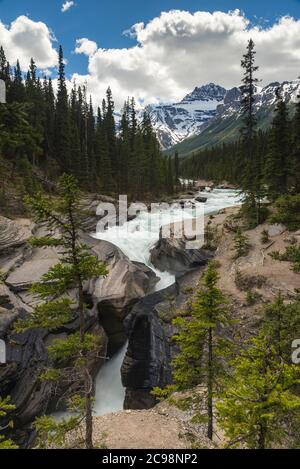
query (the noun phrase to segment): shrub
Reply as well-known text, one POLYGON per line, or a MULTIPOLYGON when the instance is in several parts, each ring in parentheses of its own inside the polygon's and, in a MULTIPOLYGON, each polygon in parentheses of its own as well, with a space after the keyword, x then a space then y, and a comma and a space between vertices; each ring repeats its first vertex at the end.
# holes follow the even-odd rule
POLYGON ((213 227, 210 221, 208 223, 205 228, 204 236, 205 242, 203 248, 212 251, 216 251, 217 247, 217 238, 218 232, 217 227, 213 227))
POLYGON ((274 206, 275 208, 275 212, 270 218, 271 223, 281 223, 287 226, 288 230, 296 230, 300 229, 300 194, 295 195, 287 195, 279 197, 276 201, 274 206))
POLYGON ((266 283, 266 277, 265 277, 261 275, 254 276, 250 276, 245 274, 243 274, 238 270, 237 269, 235 276, 235 283, 238 289, 242 291, 249 291, 253 289, 254 288, 262 288, 266 283))
POLYGON ((269 234, 268 230, 263 230, 261 233, 261 242, 262 244, 266 244, 270 241, 269 234))
POLYGON ((236 253, 235 256, 236 259, 240 257, 244 257, 247 256, 250 250, 251 245, 250 245, 248 237, 239 230, 238 230, 234 237, 234 249, 236 253))
POLYGON ((251 306, 255 304, 261 299, 261 295, 257 292, 252 290, 248 290, 246 296, 246 302, 248 306, 251 306))
POLYGON ((269 254, 274 260, 283 261, 287 261, 292 263, 292 269, 295 273, 299 273, 300 271, 300 245, 292 245, 288 247, 287 247, 284 253, 281 253, 277 251, 275 251, 269 254))
POLYGON ((259 222, 258 224, 257 217, 257 212, 256 208, 251 205, 245 202, 241 208, 240 213, 243 218, 245 221, 246 229, 253 229, 260 224, 265 222, 267 219, 270 213, 269 209, 265 206, 261 206, 259 209, 259 222))

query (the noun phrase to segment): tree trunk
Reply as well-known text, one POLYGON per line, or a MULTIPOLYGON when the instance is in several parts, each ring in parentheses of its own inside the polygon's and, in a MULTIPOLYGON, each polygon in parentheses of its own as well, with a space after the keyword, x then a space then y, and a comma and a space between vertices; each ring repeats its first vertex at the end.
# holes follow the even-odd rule
POLYGON ((260 423, 259 426, 258 446, 258 449, 265 449, 266 429, 267 431, 266 426, 264 423, 260 423))
POLYGON ((93 449, 93 423, 92 406, 93 392, 93 388, 92 379, 88 370, 87 368, 86 370, 86 413, 86 422, 85 441, 85 445, 86 449, 93 449))
POLYGON ((213 438, 213 358, 212 335, 212 330, 213 329, 209 328, 208 347, 208 381, 207 385, 208 391, 207 405, 208 417, 208 424, 207 435, 210 440, 214 439, 213 438))

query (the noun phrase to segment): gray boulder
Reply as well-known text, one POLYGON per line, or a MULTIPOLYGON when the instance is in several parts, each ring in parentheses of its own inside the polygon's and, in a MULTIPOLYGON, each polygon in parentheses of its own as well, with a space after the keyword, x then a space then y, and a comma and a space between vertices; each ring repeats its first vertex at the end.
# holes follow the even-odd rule
POLYGON ((211 252, 203 249, 187 249, 186 244, 186 239, 168 238, 161 238, 151 251, 151 263, 157 268, 162 271, 168 271, 178 276, 182 275, 189 271, 205 265, 213 256, 211 252))

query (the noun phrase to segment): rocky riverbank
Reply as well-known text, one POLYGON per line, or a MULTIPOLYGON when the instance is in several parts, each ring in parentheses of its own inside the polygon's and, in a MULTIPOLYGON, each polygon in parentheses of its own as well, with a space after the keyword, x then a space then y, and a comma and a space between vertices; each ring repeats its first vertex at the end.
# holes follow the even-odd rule
MULTIPOLYGON (((72 322, 54 333, 46 330, 31 331, 21 334, 14 334, 13 323, 30 312, 38 301, 30 292, 30 286, 42 276, 50 267, 58 262, 59 252, 54 248, 43 249, 30 247, 26 242, 34 234, 41 234, 43 227, 37 227, 29 220, 22 219, 13 221, 0 216, 0 267, 1 271, 0 296, 0 338, 6 342, 7 365, 0 365, 0 395, 10 396, 17 409, 9 416, 14 419, 16 431, 14 436, 23 445, 29 441, 30 425, 34 418, 54 408, 60 396, 54 395, 51 383, 47 382, 40 383, 39 376, 42 368, 48 364, 47 348, 56 337, 62 337, 78 330, 78 316, 72 322)), ((99 259, 107 263, 109 272, 106 278, 100 278, 86 284, 85 289, 89 332, 101 337, 102 348, 98 351, 100 356, 105 356, 107 349, 110 355, 120 348, 126 341, 123 320, 138 300, 152 291, 158 279, 153 271, 142 264, 132 262, 115 246, 107 242, 93 239, 87 233, 82 233, 82 241, 90 246, 99 259)), ((95 377, 101 365, 101 360, 95 358, 91 364, 91 371, 95 377)), ((77 302, 73 291, 69 291, 70 296, 77 302)))
MULTIPOLYGON (((219 264, 219 286, 229 299, 233 318, 235 322, 232 332, 233 337, 241 343, 257 332, 263 318, 262 308, 274 300, 280 291, 287 302, 295 297, 299 288, 299 274, 292 271, 290 262, 278 262, 268 255, 273 251, 281 251, 295 241, 300 242, 300 232, 291 233, 284 226, 265 223, 254 229, 244 231, 250 245, 249 253, 245 256, 236 258, 235 253, 233 225, 238 208, 229 208, 207 218, 207 222, 214 229, 216 246, 215 257, 219 264), (268 233, 269 241, 264 244, 261 239, 263 231, 268 233), (249 290, 253 293, 250 303, 248 295, 249 290)), ((126 399, 130 408, 133 402, 140 402, 138 409, 152 405, 147 388, 150 384, 157 385, 159 381, 157 372, 163 370, 169 378, 169 366, 164 367, 165 347, 174 331, 171 324, 172 318, 189 306, 185 302, 200 281, 201 268, 192 271, 177 281, 177 295, 171 289, 158 295, 153 295, 139 302, 134 309, 136 315, 127 317, 132 338, 122 370, 124 382, 128 385, 126 399), (155 346, 149 350, 155 354, 144 353, 150 348, 141 346, 145 343, 143 333, 155 346), (142 387, 131 389, 130 377, 136 377, 135 384, 142 387), (132 339, 141 335, 144 339, 139 343, 132 339), (152 382, 147 381, 148 376, 152 377, 152 382)), ((217 430, 212 444, 205 436, 206 424, 196 425, 190 422, 191 414, 180 410, 172 404, 163 402, 150 410, 126 410, 94 419, 95 441, 100 439, 103 431, 106 436, 100 441, 109 448, 144 448, 145 446, 155 448, 191 448, 191 444, 201 448, 222 447, 226 442, 221 432, 217 430)), ((171 357, 174 352, 171 347, 167 352, 171 357)))
MULTIPOLYGON (((109 273, 105 279, 96 279, 85 285, 85 295, 89 319, 88 330, 102 338, 101 357, 106 353, 110 356, 128 341, 128 348, 122 367, 122 381, 126 391, 124 407, 127 411, 95 419, 96 435, 104 425, 107 430, 109 447, 114 447, 113 436, 118 419, 125 424, 126 418, 133 432, 131 447, 141 447, 138 421, 144 422, 146 432, 154 431, 150 424, 162 418, 161 425, 166 428, 165 435, 174 431, 182 432, 181 424, 168 418, 175 410, 160 415, 160 407, 150 410, 156 403, 151 393, 154 386, 162 387, 172 382, 170 363, 175 352, 170 340, 175 331, 171 320, 186 307, 192 291, 196 288, 207 261, 214 256, 219 262, 220 281, 219 286, 230 299, 234 318, 238 322, 233 332, 242 341, 256 330, 262 319, 261 306, 273 300, 280 290, 285 297, 293 298, 299 283, 299 274, 292 272, 290 263, 275 261, 268 254, 274 250, 283 250, 295 237, 299 240, 299 233, 289 233, 283 226, 266 224, 245 232, 249 240, 250 248, 249 255, 236 259, 234 255, 234 233, 232 229, 233 218, 239 208, 230 208, 206 217, 206 222, 214 234, 213 247, 191 251, 185 250, 185 242, 191 238, 187 232, 182 239, 172 237, 176 226, 171 227, 171 237, 167 239, 161 237, 152 250, 151 257, 153 264, 161 270, 171 270, 176 276, 176 283, 164 290, 155 293, 155 286, 159 279, 151 269, 143 264, 129 260, 117 247, 106 241, 95 240, 86 233, 81 234, 83 242, 89 244, 100 260, 107 262, 109 273), (269 242, 262 245, 261 238, 262 231, 269 232, 269 242), (251 305, 247 294, 250 288, 254 295, 251 305), (137 433, 135 442, 134 431, 135 424, 137 433)), ((10 220, 0 216, 0 267, 3 280, 0 284, 0 338, 7 342, 8 365, 0 365, 0 393, 4 396, 10 395, 17 408, 10 417, 15 423, 14 437, 24 446, 31 443, 31 424, 35 417, 55 409, 60 396, 54 394, 50 383, 40 383, 39 374, 42 367, 48 364, 47 346, 57 337, 62 337, 77 330, 78 318, 54 334, 44 330, 17 335, 13 332, 12 326, 15 320, 28 314, 36 304, 36 300, 29 291, 30 286, 59 260, 59 252, 53 248, 44 249, 32 248, 26 243, 33 234, 43 234, 43 228, 35 226, 29 219, 10 220)), ((103 363, 96 358, 90 366, 94 377, 103 363)), ((167 448, 171 443, 162 436, 162 447, 167 448)), ((191 443, 180 438, 175 440, 186 447, 191 443)), ((89 226, 96 221, 91 215, 89 226)), ((73 293, 69 294, 76 300, 73 293)))
MULTIPOLYGON (((169 337, 172 333, 169 323, 166 327, 161 315, 182 300, 179 283, 162 292, 153 293, 159 279, 151 269, 143 264, 129 260, 117 247, 106 241, 97 240, 85 233, 81 233, 82 242, 89 245, 100 260, 107 263, 109 272, 106 278, 95 279, 85 285, 85 297, 89 319, 87 327, 90 332, 101 337, 102 348, 98 352, 99 356, 112 355, 129 339, 128 351, 122 369, 122 379, 126 389, 125 408, 148 408, 154 406, 155 402, 149 391, 155 386, 163 386, 171 382, 169 337)), ((51 382, 40 383, 39 377, 41 370, 49 364, 47 348, 55 338, 70 334, 78 330, 78 318, 76 314, 73 321, 54 333, 46 330, 31 331, 21 334, 15 334, 13 324, 17 319, 25 317, 37 305, 37 298, 30 293, 30 286, 59 261, 59 251, 55 248, 31 248, 27 241, 34 235, 45 235, 43 227, 35 226, 30 219, 20 219, 12 220, 0 216, 0 267, 2 280, 0 284, 0 339, 5 340, 7 351, 7 364, 0 366, 0 395, 10 396, 16 408, 9 417, 15 422, 14 439, 24 447, 31 443, 31 424, 36 416, 55 410, 61 396, 54 391, 51 382)), ((184 246, 179 246, 176 252, 179 266, 182 262, 183 271, 194 270, 195 266, 187 265, 183 256, 184 246)), ((103 361, 95 358, 91 364, 91 372, 95 377, 103 361)), ((91 214, 87 219, 87 228, 95 227, 96 217, 91 214)), ((69 294, 76 303, 75 293, 70 290, 69 294)), ((206 264, 204 257, 198 266, 206 264)), ((93 201, 93 209, 98 201, 93 201)))

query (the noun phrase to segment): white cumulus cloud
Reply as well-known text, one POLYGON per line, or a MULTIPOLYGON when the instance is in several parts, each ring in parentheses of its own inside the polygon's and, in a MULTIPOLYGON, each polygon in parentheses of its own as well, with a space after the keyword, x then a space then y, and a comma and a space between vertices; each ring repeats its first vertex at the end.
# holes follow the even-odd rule
POLYGON ((12 22, 10 26, 6 26, 0 20, 0 45, 2 45, 11 64, 14 65, 17 59, 19 59, 22 70, 27 70, 29 62, 32 56, 34 58, 38 67, 42 69, 51 68, 57 64, 57 53, 53 45, 54 40, 55 40, 51 31, 45 23, 32 21, 31 19, 26 16, 20 16, 12 22))
POLYGON ((83 38, 76 40, 76 44, 75 53, 78 54, 84 54, 88 56, 91 56, 96 52, 98 48, 97 43, 86 38, 83 38))
POLYGON ((132 47, 120 49, 109 49, 99 48, 95 51, 95 43, 86 39, 77 43, 76 52, 85 54, 89 56, 88 74, 82 76, 77 74, 73 76, 79 82, 87 82, 89 90, 98 103, 108 85, 112 87, 117 106, 119 108, 127 97, 133 95, 142 103, 153 103, 161 101, 175 101, 180 99, 195 87, 211 81, 229 88, 240 84, 242 72, 240 66, 241 57, 251 36, 256 43, 257 55, 257 63, 261 66, 258 75, 264 83, 294 79, 298 77, 300 70, 300 21, 290 17, 283 17, 271 26, 253 26, 247 18, 238 10, 227 12, 216 11, 212 13, 201 11, 193 13, 177 10, 162 13, 146 24, 142 23, 135 24, 127 33, 137 41, 132 47))
POLYGON ((63 3, 61 9, 62 13, 64 13, 74 6, 75 6, 75 2, 73 1, 65 1, 67 2, 63 3))
MULTIPOLYGON (((107 49, 99 46, 87 37, 77 39, 74 50, 75 54, 85 54, 88 58, 88 70, 83 74, 75 73, 69 80, 75 79, 78 84, 87 84, 95 103, 99 105, 108 86, 112 88, 117 108, 121 107, 128 96, 134 96, 141 105, 166 101, 178 101, 195 87, 212 81, 227 88, 240 85, 242 73, 240 65, 241 57, 251 36, 255 42, 257 53, 257 63, 260 67, 258 75, 264 85, 270 82, 297 79, 300 71, 300 21, 288 16, 280 18, 272 25, 255 26, 238 10, 227 12, 218 11, 211 13, 203 11, 192 12, 177 10, 172 10, 161 14, 147 23, 138 23, 132 26, 127 33, 133 40, 132 47, 107 49)), ((23 71, 27 69, 30 58, 34 57, 39 68, 43 70, 51 69, 57 62, 57 53, 53 45, 54 38, 48 26, 42 22, 35 22, 25 16, 20 16, 8 26, 0 22, 0 43, 4 48, 12 65, 19 57, 23 71)))

